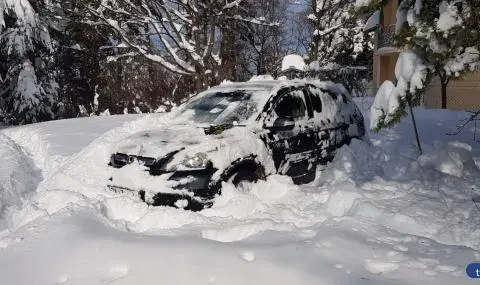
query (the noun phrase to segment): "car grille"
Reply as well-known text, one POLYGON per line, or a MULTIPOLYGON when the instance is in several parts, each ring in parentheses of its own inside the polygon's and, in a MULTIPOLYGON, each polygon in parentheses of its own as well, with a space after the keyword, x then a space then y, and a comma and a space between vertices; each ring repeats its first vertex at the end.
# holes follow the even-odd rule
POLYGON ((111 158, 110 165, 116 168, 120 168, 135 161, 137 161, 146 166, 149 167, 153 166, 156 162, 157 161, 155 158, 138 156, 133 155, 129 155, 118 153, 117 154, 113 154, 111 158))
POLYGON ((116 168, 120 168, 135 161, 137 161, 144 165, 148 167, 151 175, 161 175, 165 173, 163 169, 166 164, 171 161, 175 154, 183 150, 185 148, 181 148, 181 149, 173 151, 167 154, 163 157, 158 159, 150 157, 146 157, 133 155, 129 155, 121 153, 112 154, 109 165, 116 168))

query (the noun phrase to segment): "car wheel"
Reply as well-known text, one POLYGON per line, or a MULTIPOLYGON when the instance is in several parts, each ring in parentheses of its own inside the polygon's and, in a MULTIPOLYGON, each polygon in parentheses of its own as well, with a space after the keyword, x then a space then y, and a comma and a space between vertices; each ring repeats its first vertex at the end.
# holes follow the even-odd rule
POLYGON ((261 179, 265 179, 265 178, 261 169, 254 170, 247 168, 242 168, 238 170, 230 177, 229 182, 233 184, 235 186, 237 190, 243 193, 247 193, 251 192, 253 187, 253 183, 254 183, 261 179))

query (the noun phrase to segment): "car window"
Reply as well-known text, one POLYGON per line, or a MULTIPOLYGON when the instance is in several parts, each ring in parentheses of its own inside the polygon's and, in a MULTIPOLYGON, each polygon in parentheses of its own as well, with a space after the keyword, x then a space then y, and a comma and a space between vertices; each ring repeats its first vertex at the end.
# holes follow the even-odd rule
POLYGON ((275 108, 275 112, 279 118, 285 118, 300 119, 306 117, 306 106, 303 97, 304 96, 302 91, 293 91, 282 96, 277 104, 275 108))
POLYGON ((251 98, 254 91, 240 90, 234 90, 236 91, 222 92, 214 92, 203 96, 195 100, 193 100, 186 105, 183 111, 189 118, 199 123, 222 124, 231 124, 234 122, 241 122, 245 121, 253 115, 257 113, 257 103, 251 98))
POLYGON ((321 113, 322 111, 322 102, 320 96, 321 92, 322 93, 320 89, 312 88, 310 86, 309 91, 311 92, 309 92, 313 110, 317 113, 321 113))

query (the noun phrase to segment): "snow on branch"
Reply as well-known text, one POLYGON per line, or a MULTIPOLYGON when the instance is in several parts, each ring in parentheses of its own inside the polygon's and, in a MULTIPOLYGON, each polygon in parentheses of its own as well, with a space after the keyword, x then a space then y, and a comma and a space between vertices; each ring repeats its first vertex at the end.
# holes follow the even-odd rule
POLYGON ((215 37, 217 14, 222 10, 235 8, 241 1, 230 2, 226 5, 219 7, 220 0, 207 2, 186 0, 179 1, 175 0, 141 0, 137 1, 129 0, 103 0, 99 7, 89 6, 89 10, 95 18, 115 31, 123 43, 136 52, 160 64, 167 69, 179 74, 193 75, 208 69, 215 69, 215 66, 206 66, 218 63, 213 57, 216 46, 215 37))
POLYGON ((397 85, 387 80, 381 85, 375 97, 374 103, 371 108, 371 124, 370 126, 372 130, 378 130, 384 127, 388 127, 399 121, 405 112, 405 107, 415 101, 425 88, 425 84, 428 79, 429 71, 432 68, 426 64, 413 50, 409 50, 401 52, 397 61, 395 68, 395 75, 397 79, 397 85))
POLYGON ((228 1, 226 5, 225 3, 225 6, 221 9, 223 10, 232 9, 230 8, 238 7, 243 0, 234 0, 236 1, 229 2, 228 1))

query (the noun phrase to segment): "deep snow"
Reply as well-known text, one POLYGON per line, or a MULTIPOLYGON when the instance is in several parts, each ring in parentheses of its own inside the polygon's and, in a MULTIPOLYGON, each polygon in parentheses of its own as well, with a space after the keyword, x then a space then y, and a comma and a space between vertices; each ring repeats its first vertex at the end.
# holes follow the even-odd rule
MULTIPOLYGON (((480 259, 480 213, 472 201, 472 196, 479 194, 480 174, 475 161, 480 162, 480 144, 473 142, 473 127, 456 136, 445 136, 466 113, 417 108, 416 112, 425 154, 417 157, 409 116, 393 129, 370 135, 372 145, 357 140, 340 150, 333 162, 310 185, 294 186, 287 177, 273 176, 266 181, 256 184, 251 194, 238 193, 227 184, 213 208, 197 213, 170 208, 148 206, 127 195, 114 194, 105 190, 102 186, 111 149, 120 140, 138 131, 168 123, 170 114, 139 116, 115 116, 61 121, 1 130, 0 139, 8 167, 0 168, 1 185, 7 185, 10 177, 19 177, 16 182, 26 183, 20 188, 13 186, 19 195, 0 196, 9 205, 8 210, 0 214, 0 273, 2 284, 186 284, 404 284, 471 284, 464 272, 467 264, 480 259)), ((371 99, 358 99, 358 104, 368 122, 371 99)))

